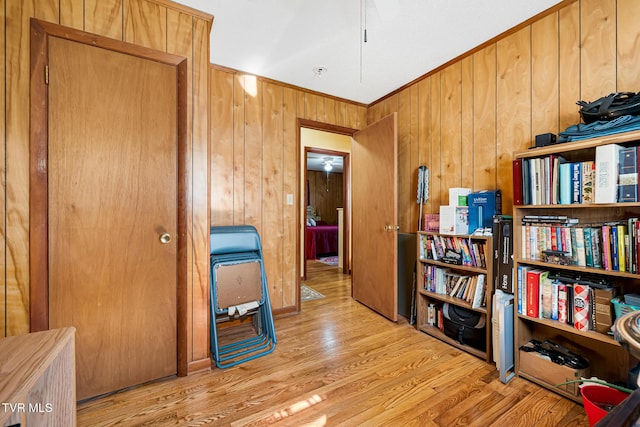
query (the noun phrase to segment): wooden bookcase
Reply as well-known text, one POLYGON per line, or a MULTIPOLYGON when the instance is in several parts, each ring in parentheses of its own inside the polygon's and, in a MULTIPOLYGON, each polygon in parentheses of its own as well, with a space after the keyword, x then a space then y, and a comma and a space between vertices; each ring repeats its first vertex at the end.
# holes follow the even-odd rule
POLYGON ((419 231, 417 241, 417 270, 416 291, 417 329, 478 357, 490 363, 492 358, 492 338, 491 333, 492 329, 491 316, 493 281, 493 248, 493 236, 450 235, 431 232, 419 231), (478 312, 485 316, 485 350, 468 345, 464 345, 446 335, 438 326, 429 323, 428 314, 430 304, 442 305, 447 303, 478 312), (433 292, 425 289, 425 273, 428 266, 439 267, 464 275, 485 275, 484 292, 485 305, 473 309, 472 304, 462 299, 450 296, 446 294, 433 292), (432 259, 425 252, 425 240, 434 237, 438 237, 460 239, 481 245, 484 253, 484 266, 462 265, 456 265, 432 259))
MULTIPOLYGON (((638 361, 628 354, 611 335, 590 330, 580 331, 572 325, 545 318, 535 318, 519 313, 517 307, 515 311, 514 332, 515 360, 516 374, 577 402, 582 402, 581 396, 569 393, 524 372, 527 367, 522 365, 518 348, 533 339, 541 341, 549 339, 583 356, 589 361, 591 375, 610 382, 626 382, 628 372, 638 361)), ((563 265, 531 259, 526 253, 526 246, 522 247, 527 233, 521 221, 525 215, 538 216, 566 216, 570 218, 577 218, 579 222, 571 227, 596 227, 604 223, 640 217, 640 203, 623 203, 598 204, 592 203, 515 205, 513 218, 514 234, 514 282, 515 304, 518 304, 518 267, 522 266, 564 274, 588 274, 598 278, 607 278, 613 284, 621 286, 622 293, 640 293, 640 274, 573 265, 563 265)), ((582 162, 595 159, 595 151, 597 146, 609 144, 618 144, 624 146, 640 146, 640 131, 626 133, 532 149, 514 155, 514 159, 526 159, 541 158, 553 155, 561 156, 568 162, 582 162)))

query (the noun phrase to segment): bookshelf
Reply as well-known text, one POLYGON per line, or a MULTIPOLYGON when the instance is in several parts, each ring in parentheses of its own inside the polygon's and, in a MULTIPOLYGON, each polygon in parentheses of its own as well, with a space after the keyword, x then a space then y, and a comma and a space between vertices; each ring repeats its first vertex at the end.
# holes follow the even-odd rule
MULTIPOLYGON (((562 204, 552 194, 559 194, 564 181, 557 182, 552 165, 549 172, 541 173, 541 194, 549 194, 533 202, 526 197, 522 198, 523 204, 514 204, 514 294, 517 306, 514 325, 514 338, 516 374, 577 402, 581 402, 581 395, 566 392, 527 373, 531 369, 521 362, 519 348, 533 339, 541 341, 549 339, 585 357, 589 362, 590 375, 614 383, 626 383, 628 371, 639 362, 627 353, 607 330, 606 324, 594 315, 609 301, 594 293, 596 288, 610 286, 618 289, 619 294, 640 293, 640 235, 635 219, 640 217, 640 202, 595 203, 591 200, 562 204), (541 294, 537 293, 538 313, 526 313, 527 300, 535 305, 535 291, 527 298, 526 272, 531 270, 548 271, 552 277, 560 277, 554 283, 561 286, 570 285, 573 293, 584 290, 574 285, 584 280, 599 286, 589 286, 588 323, 598 324, 599 332, 589 327, 580 331, 574 325, 573 308, 569 306, 570 317, 565 322, 554 317, 555 305, 550 317, 547 309, 543 315, 541 294), (606 244, 612 237, 611 227, 615 227, 623 246, 606 244), (614 266, 611 258, 614 246, 618 248, 618 265, 614 266), (550 249, 563 251, 563 255, 554 258, 554 252, 541 252, 550 249), (599 302, 599 310, 595 310, 594 299, 599 302), (588 236, 590 241, 581 240, 580 236, 588 236), (605 265, 605 256, 608 252, 609 258, 605 265)), ((516 171, 516 162, 530 161, 534 159, 559 158, 568 163, 597 163, 596 154, 597 147, 610 144, 631 147, 640 146, 640 131, 632 132, 532 149, 514 154, 514 201, 518 203, 519 191, 536 191, 516 171)), ((568 294, 569 304, 576 298, 568 294)), ((613 305, 609 305, 613 316, 614 310, 613 305)), ((582 192, 590 192, 581 187, 582 192)), ((553 165, 553 159, 548 164, 553 165)))
POLYGON ((493 279, 492 236, 449 235, 433 232, 419 231, 417 242, 417 270, 416 291, 417 329, 484 360, 490 364, 492 358, 491 315, 493 279), (442 306, 446 303, 476 312, 485 317, 485 326, 479 341, 484 345, 461 344, 458 340, 446 335, 442 326, 442 306), (461 277, 468 277, 467 282, 470 290, 465 299, 449 295, 452 289, 461 277), (462 264, 453 264, 444 260, 443 255, 447 244, 462 256, 462 264), (444 277, 459 278, 448 288, 449 292, 445 291, 444 277), (478 286, 479 276, 483 276, 484 284, 476 299, 475 290, 478 286), (429 306, 433 305, 432 316, 430 321, 429 306), (443 249, 439 254, 437 248, 443 249))

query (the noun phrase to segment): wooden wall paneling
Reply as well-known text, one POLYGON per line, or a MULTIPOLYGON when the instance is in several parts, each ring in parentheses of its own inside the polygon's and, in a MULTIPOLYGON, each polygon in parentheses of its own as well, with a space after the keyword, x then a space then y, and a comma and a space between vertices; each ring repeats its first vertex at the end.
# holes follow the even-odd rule
POLYGON ((616 0, 581 0, 581 59, 581 98, 586 101, 592 101, 616 91, 616 60, 616 0))
POLYGON ((326 97, 318 95, 316 101, 316 120, 320 122, 328 123, 328 114, 326 108, 325 98, 326 97))
POLYGON ((305 101, 305 97, 306 93, 304 91, 300 90, 296 90, 295 92, 296 98, 296 111, 297 117, 302 118, 306 118, 305 113, 305 107, 306 105, 305 101))
POLYGON ((513 199, 512 166, 513 152, 526 150, 531 145, 531 30, 529 26, 497 42, 497 130, 497 184, 502 193, 503 212, 509 215, 512 211, 513 199))
POLYGON ((415 195, 416 191, 411 189, 413 168, 411 154, 411 107, 410 88, 407 88, 398 94, 398 175, 397 179, 398 189, 398 224, 401 232, 410 232, 412 223, 410 221, 413 204, 415 204, 415 195))
POLYGON ((283 298, 283 226, 283 213, 285 198, 283 191, 283 117, 282 109, 283 101, 283 87, 266 81, 263 86, 263 108, 262 112, 263 134, 263 143, 264 149, 262 159, 263 178, 262 191, 263 216, 262 237, 263 252, 271 302, 274 309, 282 308, 283 298))
MULTIPOLYGON (((0 106, 2 110, 2 114, 0 117, 0 277, 3 277, 3 283, 0 287, 0 337, 6 336, 5 321, 6 305, 5 301, 6 293, 6 281, 4 279, 8 277, 6 270, 6 251, 7 245, 5 224, 6 214, 6 191, 7 187, 6 178, 6 148, 7 144, 6 135, 6 97, 5 84, 4 84, 0 85, 0 106)), ((0 73, 5 83, 6 69, 5 19, 0 19, 0 44, 3 48, 0 51, 0 73)), ((0 0, 0 5, 2 11, 6 10, 6 0, 0 0)))
POLYGON ((123 0, 84 0, 84 11, 85 15, 84 30, 88 32, 93 33, 120 40, 123 40, 123 18, 124 14, 123 9, 123 0))
POLYGON ((581 99, 580 90, 580 83, 581 79, 580 68, 580 2, 576 2, 558 11, 559 13, 559 23, 558 27, 559 37, 559 131, 565 130, 569 126, 578 123, 580 119, 576 102, 581 99))
POLYGON ((250 77, 241 74, 237 74, 234 80, 233 95, 233 197, 234 201, 233 208, 233 225, 245 224, 245 182, 246 178, 245 155, 246 150, 245 145, 245 100, 247 96, 245 93, 246 79, 250 77))
POLYGON ((371 124, 381 119, 384 115, 384 101, 381 101, 367 108, 367 124, 371 124))
MULTIPOLYGON (((191 207, 193 222, 191 230, 191 242, 193 246, 193 263, 189 273, 190 282, 193 286, 193 305, 192 310, 193 346, 192 361, 203 361, 193 369, 209 368, 206 364, 209 360, 209 311, 210 305, 209 290, 209 237, 210 215, 210 176, 209 115, 208 89, 209 83, 209 36, 211 28, 211 21, 193 18, 190 25, 192 29, 192 41, 191 45, 193 69, 192 75, 193 113, 193 144, 192 157, 193 177, 192 186, 193 202, 191 207)), ((188 23, 188 18, 180 22, 188 23)))
POLYGON ((156 3, 143 0, 125 0, 124 5, 124 40, 128 42, 163 51, 167 51, 167 8, 156 3))
POLYGON ((264 234, 262 230, 264 218, 262 212, 263 206, 262 191, 263 179, 262 158, 264 154, 263 146, 262 123, 263 93, 263 81, 252 76, 246 76, 252 79, 256 89, 255 95, 245 94, 245 191, 245 215, 244 219, 245 223, 255 226, 262 239, 264 239, 264 234))
POLYGON ((364 129, 365 126, 366 128, 367 120, 367 108, 365 107, 358 107, 358 124, 357 129, 364 129))
MULTIPOLYGON (((474 151, 473 124, 473 56, 465 57, 461 62, 461 164, 461 169, 466 165, 474 165, 473 155, 474 151)), ((473 178, 474 174, 463 171, 461 175, 461 188, 482 189, 474 186, 473 178)))
POLYGON ((328 97, 324 97, 324 105, 326 117, 326 123, 337 125, 341 124, 340 123, 340 116, 338 113, 338 103, 335 99, 328 97))
POLYGON ((233 216, 234 208, 233 204, 234 174, 228 172, 234 168, 233 121, 233 103, 228 101, 233 100, 234 74, 211 67, 210 90, 211 107, 210 111, 211 137, 211 185, 210 189, 211 195, 211 225, 233 225, 233 216))
POLYGON ((298 198, 299 180, 297 171, 299 163, 299 150, 297 145, 298 129, 296 107, 296 91, 290 88, 284 87, 283 92, 283 191, 285 198, 290 193, 293 197, 294 204, 284 206, 282 218, 283 224, 283 255, 282 264, 283 274, 282 307, 288 307, 297 306, 298 302, 297 291, 297 280, 299 276, 296 269, 296 262, 299 252, 297 248, 298 241, 296 234, 298 221, 297 208, 300 204, 298 198))
POLYGON ((345 110, 345 121, 343 126, 355 129, 361 129, 362 126, 366 124, 366 108, 362 107, 358 107, 357 105, 346 103, 345 110))
POLYGON ((81 30, 84 30, 84 0, 60 0, 60 24, 69 27, 81 30))
MULTIPOLYGON (((418 122, 417 127, 418 137, 417 150, 418 166, 425 165, 429 170, 429 175, 433 174, 433 165, 431 151, 431 108, 431 78, 429 77, 419 81, 417 84, 417 118, 418 122)), ((438 213, 433 203, 433 190, 430 182, 429 197, 427 201, 423 206, 423 215, 427 213, 438 213)), ((419 222, 424 225, 424 221, 422 220, 419 222)), ((416 183, 417 181, 417 169, 416 171, 416 183)))
POLYGON ((5 147, 4 152, 5 172, 3 177, 5 194, 4 238, 5 246, 5 280, 6 321, 4 330, 7 336, 23 334, 29 332, 29 148, 30 38, 30 18, 34 17, 52 22, 58 22, 57 0, 9 2, 5 6, 5 63, 12 66, 5 68, 5 147))
POLYGON ((318 109, 317 105, 318 101, 317 98, 318 98, 315 94, 307 92, 305 94, 304 101, 305 113, 304 118, 311 120, 317 120, 317 109, 318 109))
POLYGON ((416 202, 417 196, 417 184, 418 180, 417 173, 417 169, 420 164, 419 161, 419 94, 418 85, 412 85, 409 89, 409 101, 411 106, 410 111, 410 151, 409 155, 411 160, 410 163, 410 175, 411 179, 409 185, 409 189, 410 213, 408 219, 409 223, 407 229, 408 232, 415 232, 418 228, 418 222, 419 206, 416 202))
POLYGON ((430 89, 431 99, 430 108, 431 112, 430 119, 431 139, 430 148, 429 177, 429 182, 430 198, 432 205, 433 213, 439 213, 439 206, 448 204, 448 193, 443 198, 443 192, 449 191, 442 185, 442 169, 443 165, 442 154, 441 123, 441 96, 442 92, 441 81, 441 72, 438 72, 430 77, 430 89))
POLYGON ((474 189, 497 189, 496 172, 497 167, 496 150, 496 128, 497 124, 496 111, 496 45, 492 44, 473 54, 473 77, 474 81, 473 88, 473 131, 474 135, 473 154, 473 177, 474 189))
POLYGON ((531 140, 534 141, 536 135, 550 132, 556 134, 559 130, 559 46, 558 12, 556 12, 545 17, 531 25, 531 49, 532 53, 531 62, 532 90, 531 97, 532 119, 532 131, 531 140))
POLYGON ((397 93, 387 98, 383 101, 384 108, 383 111, 383 116, 381 117, 385 117, 395 112, 399 112, 399 94, 397 93))
POLYGON ((346 127, 348 122, 347 109, 347 103, 342 101, 337 101, 335 102, 336 114, 336 124, 340 126, 346 127))
POLYGON ((457 62, 443 70, 441 74, 441 84, 442 90, 440 98, 441 112, 441 157, 442 161, 441 170, 442 179, 440 187, 442 192, 442 197, 441 204, 448 204, 448 189, 461 186, 463 171, 462 164, 461 119, 461 63, 457 62))
POLYGON ((640 30, 637 23, 640 22, 640 3, 636 0, 617 0, 617 77, 616 90, 621 92, 628 91, 638 92, 640 84, 640 67, 637 66, 637 53, 640 52, 640 30))

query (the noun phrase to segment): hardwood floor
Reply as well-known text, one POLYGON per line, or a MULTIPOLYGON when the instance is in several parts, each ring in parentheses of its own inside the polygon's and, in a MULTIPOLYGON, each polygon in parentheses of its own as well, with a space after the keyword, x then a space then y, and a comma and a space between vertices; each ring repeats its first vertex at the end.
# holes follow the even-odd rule
POLYGON ((337 268, 313 262, 309 264, 309 279, 304 283, 323 294, 325 298, 303 302, 301 314, 276 319, 277 347, 273 353, 228 369, 215 369, 186 377, 165 379, 78 405, 78 426, 191 425, 250 426, 271 425, 294 426, 462 426, 587 426, 588 422, 582 406, 517 377, 505 385, 500 382, 494 366, 415 330, 404 321, 394 324, 351 299, 350 278, 337 272, 337 268))

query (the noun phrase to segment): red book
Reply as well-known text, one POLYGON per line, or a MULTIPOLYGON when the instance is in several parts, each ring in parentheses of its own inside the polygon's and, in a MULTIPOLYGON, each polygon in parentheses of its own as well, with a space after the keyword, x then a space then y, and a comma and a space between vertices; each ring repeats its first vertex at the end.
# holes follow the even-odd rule
POLYGON ((523 205, 522 186, 522 159, 514 159, 513 162, 513 205, 523 205))
POLYGON ((551 238, 551 249, 555 251, 556 250, 558 250, 558 246, 557 243, 558 243, 556 227, 552 226, 551 228, 550 226, 551 238))
POLYGON ((527 296, 526 294, 527 301, 526 303, 527 307, 527 311, 526 315, 530 317, 537 318, 539 317, 540 295, 540 277, 543 271, 538 269, 527 270, 527 296))
POLYGON ((612 270, 611 249, 611 243, 610 236, 611 238, 610 230, 611 226, 602 226, 602 263, 605 270, 612 270))

